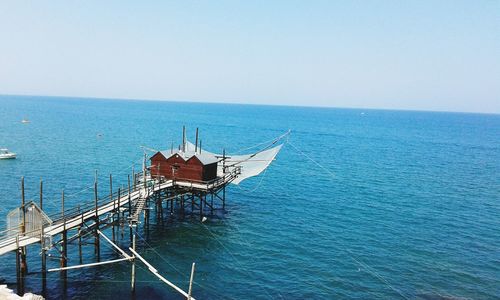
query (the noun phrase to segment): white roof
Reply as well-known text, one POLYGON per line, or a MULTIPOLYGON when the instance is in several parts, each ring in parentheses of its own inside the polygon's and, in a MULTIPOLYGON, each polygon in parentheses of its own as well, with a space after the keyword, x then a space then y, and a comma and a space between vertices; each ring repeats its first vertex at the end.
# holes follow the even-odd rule
POLYGON ((218 160, 216 156, 210 153, 200 153, 192 151, 188 151, 184 152, 181 150, 177 150, 173 152, 169 150, 164 150, 159 152, 167 159, 175 155, 177 155, 181 157, 184 161, 186 161, 190 159, 194 156, 195 156, 200 160, 203 165, 213 164, 218 162, 218 160))

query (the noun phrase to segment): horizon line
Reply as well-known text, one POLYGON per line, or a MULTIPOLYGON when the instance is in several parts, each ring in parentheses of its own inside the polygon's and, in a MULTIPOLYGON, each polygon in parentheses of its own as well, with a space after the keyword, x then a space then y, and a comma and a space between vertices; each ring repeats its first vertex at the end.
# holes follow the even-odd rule
POLYGON ((176 100, 160 98, 125 98, 107 97, 85 96, 52 95, 24 94, 6 94, 0 93, 0 97, 8 96, 21 97, 36 97, 72 99, 89 100, 99 100, 122 101, 164 102, 179 103, 211 104, 241 105, 262 106, 292 107, 313 108, 340 109, 367 110, 399 111, 412 112, 448 113, 472 114, 491 115, 500 115, 500 112, 467 111, 442 110, 424 109, 398 108, 392 108, 382 107, 378 108, 372 107, 359 107, 339 106, 317 105, 287 104, 278 104, 243 102, 223 102, 208 100, 184 100, 178 99, 176 100))

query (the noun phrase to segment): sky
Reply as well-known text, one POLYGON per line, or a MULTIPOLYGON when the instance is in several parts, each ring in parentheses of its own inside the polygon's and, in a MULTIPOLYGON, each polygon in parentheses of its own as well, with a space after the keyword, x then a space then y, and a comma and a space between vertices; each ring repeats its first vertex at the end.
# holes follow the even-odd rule
POLYGON ((37 95, 267 104, 424 110, 500 113, 500 1, 425 1, 332 1, 235 1, 0 1, 0 94, 37 95))

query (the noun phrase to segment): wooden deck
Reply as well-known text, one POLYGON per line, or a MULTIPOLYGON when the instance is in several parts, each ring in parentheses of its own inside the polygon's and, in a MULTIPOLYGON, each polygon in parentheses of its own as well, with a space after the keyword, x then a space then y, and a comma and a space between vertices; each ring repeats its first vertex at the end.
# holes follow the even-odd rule
POLYGON ((137 186, 129 192, 118 195, 115 192, 115 197, 110 197, 103 199, 97 201, 97 205, 90 204, 85 207, 78 207, 65 211, 64 217, 60 214, 55 218, 50 226, 47 226, 37 232, 31 232, 8 234, 0 235, 0 255, 4 254, 29 245, 41 242, 42 235, 54 236, 68 230, 78 228, 87 222, 114 212, 121 210, 128 211, 130 206, 132 210, 128 218, 129 222, 138 222, 140 215, 143 210, 146 199, 150 196, 165 189, 178 188, 188 191, 209 192, 222 188, 232 181, 239 174, 232 172, 209 182, 193 181, 189 181, 181 179, 171 180, 167 180, 156 178, 152 178, 147 175, 145 182, 141 177, 137 186))

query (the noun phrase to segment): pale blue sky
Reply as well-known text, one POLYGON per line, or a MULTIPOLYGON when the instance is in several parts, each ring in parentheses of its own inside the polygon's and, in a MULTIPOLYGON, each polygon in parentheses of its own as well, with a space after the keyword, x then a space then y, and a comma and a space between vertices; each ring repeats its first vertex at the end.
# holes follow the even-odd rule
POLYGON ((500 1, 331 1, 135 1, 0 1, 0 94, 62 95, 69 96, 272 104, 488 112, 500 113, 500 1))

